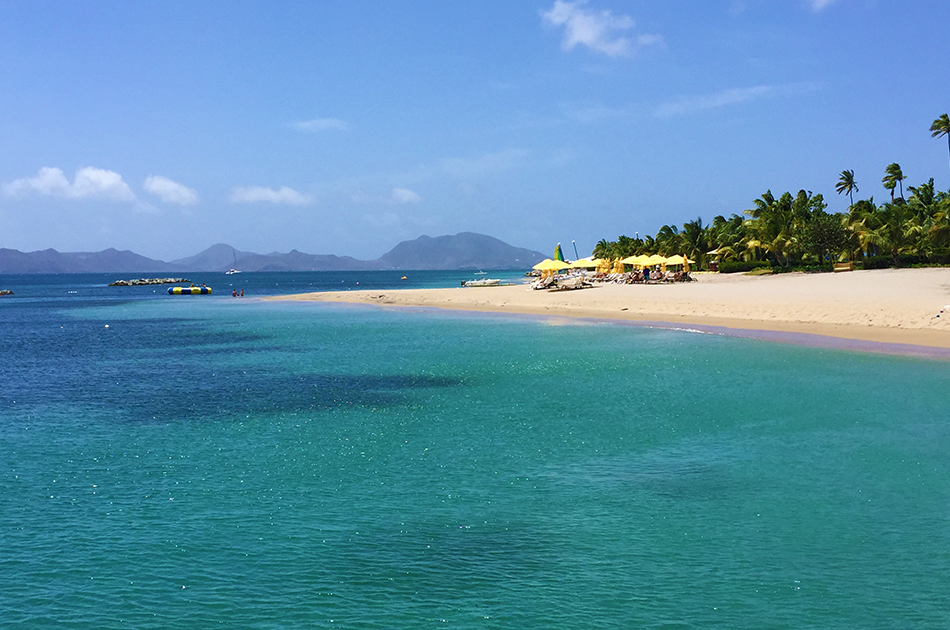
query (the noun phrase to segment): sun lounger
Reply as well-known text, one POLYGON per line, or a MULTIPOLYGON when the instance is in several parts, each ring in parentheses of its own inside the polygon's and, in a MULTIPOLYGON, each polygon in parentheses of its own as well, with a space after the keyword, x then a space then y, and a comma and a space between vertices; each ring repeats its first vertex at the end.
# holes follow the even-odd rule
POLYGON ((583 276, 576 276, 564 279, 559 279, 554 286, 550 288, 551 291, 570 290, 579 289, 591 286, 583 276))

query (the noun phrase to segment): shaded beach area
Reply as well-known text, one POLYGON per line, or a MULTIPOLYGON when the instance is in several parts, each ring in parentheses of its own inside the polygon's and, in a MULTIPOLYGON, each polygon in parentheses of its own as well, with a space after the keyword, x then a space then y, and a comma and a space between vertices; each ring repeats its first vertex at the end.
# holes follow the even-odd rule
MULTIPOLYGON (((351 291, 308 293, 273 297, 267 299, 369 304, 391 307, 425 307, 457 310, 648 322, 672 327, 691 326, 735 332, 750 331, 828 337, 828 345, 843 345, 833 340, 864 342, 870 348, 877 344, 892 344, 891 352, 914 354, 913 347, 950 350, 950 268, 922 268, 918 269, 890 269, 818 274, 791 273, 766 276, 730 274, 695 274, 696 282, 654 285, 597 284, 592 288, 574 291, 534 291, 522 285, 481 288, 416 289, 377 291, 351 291)), ((773 335, 758 334, 764 338, 777 338, 773 335)), ((950 356, 946 351, 934 354, 950 356)))

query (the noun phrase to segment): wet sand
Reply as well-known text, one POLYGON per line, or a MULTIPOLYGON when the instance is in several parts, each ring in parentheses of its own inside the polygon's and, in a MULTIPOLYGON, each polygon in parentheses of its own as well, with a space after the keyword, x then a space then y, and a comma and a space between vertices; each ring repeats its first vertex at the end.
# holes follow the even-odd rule
POLYGON ((380 305, 386 307, 425 307, 457 310, 616 320, 726 331, 768 331, 781 334, 797 334, 856 341, 950 350, 950 268, 894 269, 818 274, 793 273, 765 276, 695 274, 696 282, 661 285, 595 284, 592 288, 570 291, 533 291, 522 285, 476 288, 419 289, 309 293, 268 298, 275 300, 299 300, 380 305))

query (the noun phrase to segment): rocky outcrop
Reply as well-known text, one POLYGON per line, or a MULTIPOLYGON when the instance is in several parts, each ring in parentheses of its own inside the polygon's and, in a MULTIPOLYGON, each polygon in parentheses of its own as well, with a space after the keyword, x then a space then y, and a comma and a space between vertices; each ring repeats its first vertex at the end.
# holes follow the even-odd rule
POLYGON ((141 279, 122 280, 118 280, 109 284, 109 286, 130 286, 155 285, 185 283, 191 283, 190 280, 183 278, 139 278, 141 279))

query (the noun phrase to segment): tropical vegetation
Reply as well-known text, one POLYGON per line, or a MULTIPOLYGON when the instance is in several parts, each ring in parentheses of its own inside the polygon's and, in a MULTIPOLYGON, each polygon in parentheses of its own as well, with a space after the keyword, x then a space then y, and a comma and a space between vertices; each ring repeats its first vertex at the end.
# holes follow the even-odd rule
MULTIPOLYGON (((706 225, 700 216, 681 225, 663 225, 656 235, 632 238, 622 235, 612 242, 602 238, 594 248, 593 257, 616 260, 640 254, 684 255, 693 260, 700 269, 708 269, 711 263, 767 263, 778 270, 799 268, 830 269, 835 262, 852 261, 867 268, 908 264, 950 264, 950 191, 937 191, 932 178, 918 186, 908 186, 905 200, 903 183, 907 178, 896 161, 885 168, 881 184, 890 194, 889 202, 875 203, 873 196, 855 201, 853 195, 859 191, 853 170, 843 170, 835 187, 838 194, 847 194, 850 201, 847 212, 829 213, 823 195, 804 190, 774 195, 770 189, 753 201, 751 208, 730 216, 716 216, 706 225)), ((930 128, 933 137, 947 136, 950 149, 950 118, 944 113, 930 128)), ((726 265, 730 268, 756 267, 744 265, 726 265)))

